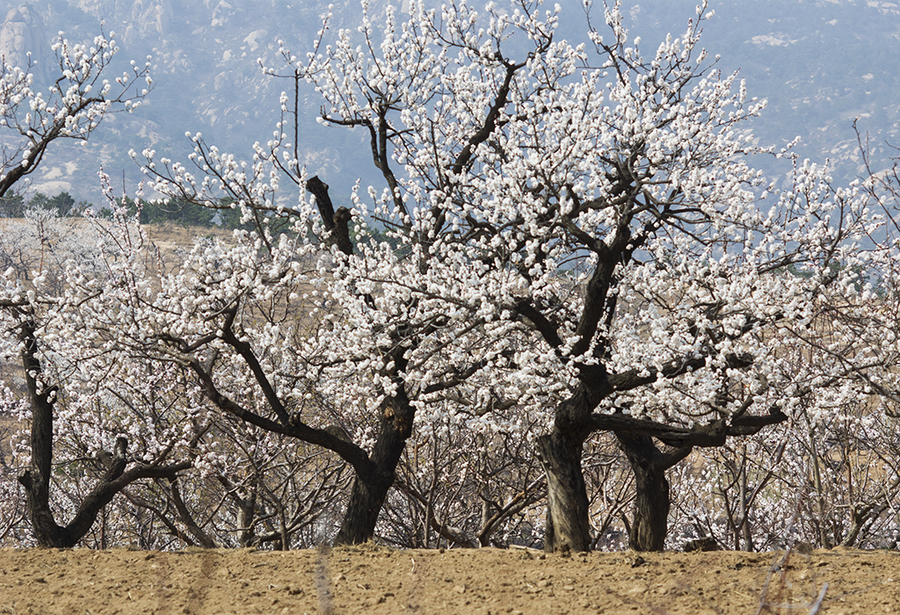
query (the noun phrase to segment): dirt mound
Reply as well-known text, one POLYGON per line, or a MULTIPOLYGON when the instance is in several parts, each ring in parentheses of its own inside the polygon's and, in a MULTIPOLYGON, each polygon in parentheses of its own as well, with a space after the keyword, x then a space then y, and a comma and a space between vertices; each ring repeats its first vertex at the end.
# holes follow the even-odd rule
POLYGON ((272 552, 205 550, 166 553, 120 550, 101 552, 85 550, 0 550, 0 613, 29 614, 224 614, 228 613, 305 614, 489 613, 494 614, 636 613, 673 614, 811 613, 827 584, 818 613, 864 614, 895 613, 900 599, 900 553, 840 550, 793 553, 784 562, 784 553, 753 554, 728 552, 641 554, 632 553, 553 555, 521 550, 392 551, 369 546, 321 551, 272 552))

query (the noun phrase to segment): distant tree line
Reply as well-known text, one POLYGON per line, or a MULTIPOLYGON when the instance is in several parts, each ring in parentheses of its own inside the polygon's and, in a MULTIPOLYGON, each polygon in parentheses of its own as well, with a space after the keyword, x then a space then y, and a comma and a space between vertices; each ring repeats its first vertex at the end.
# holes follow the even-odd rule
POLYGON ((76 203, 75 199, 67 192, 63 191, 52 197, 40 192, 35 193, 28 201, 22 194, 12 194, 0 197, 0 218, 21 218, 25 216, 25 212, 30 209, 44 209, 58 213, 61 217, 82 215, 86 208, 90 207, 90 204, 84 201, 76 203))
MULTIPOLYGON (((130 215, 136 215, 140 210, 139 219, 141 224, 157 224, 172 223, 187 227, 193 226, 206 227, 217 226, 228 229, 241 228, 241 210, 229 208, 227 203, 223 203, 223 208, 216 210, 175 198, 164 200, 139 202, 127 197, 124 201, 130 215)), ((38 191, 28 199, 22 194, 14 194, 0 197, 0 218, 23 218, 28 210, 39 209, 52 212, 62 217, 78 217, 95 208, 89 201, 77 201, 67 191, 63 191, 52 197, 38 191)), ((99 217, 112 218, 112 210, 107 207, 98 210, 99 217)))

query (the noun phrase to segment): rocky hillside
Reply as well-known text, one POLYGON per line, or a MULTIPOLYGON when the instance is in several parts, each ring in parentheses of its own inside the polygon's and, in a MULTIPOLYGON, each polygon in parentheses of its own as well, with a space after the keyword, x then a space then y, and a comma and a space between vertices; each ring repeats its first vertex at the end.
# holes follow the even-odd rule
MULTIPOLYGON (((98 200, 97 168, 101 166, 132 189, 140 176, 126 152, 150 146, 170 157, 183 159, 188 151, 185 131, 201 131, 208 140, 239 153, 270 134, 276 118, 277 96, 285 85, 262 75, 256 59, 274 62, 279 38, 301 51, 313 40, 329 3, 323 0, 34 0, 27 3, 0 1, 0 53, 23 64, 30 49, 38 80, 46 79, 52 59, 48 45, 61 29, 69 39, 89 39, 99 28, 116 33, 123 61, 153 56, 156 85, 147 104, 132 115, 118 115, 107 120, 88 146, 57 149, 34 180, 34 188, 52 194, 66 189, 79 199, 98 200)), ((900 41, 900 6, 899 2, 852 0, 712 0, 716 16, 707 23, 705 45, 712 53, 722 55, 720 66, 727 71, 740 69, 751 94, 770 101, 767 113, 753 128, 762 142, 783 143, 798 135, 804 140, 800 150, 806 156, 835 159, 843 178, 858 172, 852 121, 857 117, 876 145, 895 140, 900 102, 894 58, 900 41)), ((303 129, 307 162, 336 188, 351 185, 366 162, 367 147, 361 131, 325 129, 315 123, 316 99, 311 94, 303 129)), ((624 0, 633 34, 641 36, 646 51, 668 31, 681 32, 695 0, 624 0)), ((355 26, 360 12, 358 0, 334 0, 334 28, 355 26)), ((579 2, 565 2, 564 35, 575 37, 585 20, 579 2)), ((386 0, 371 0, 376 12, 386 0)))

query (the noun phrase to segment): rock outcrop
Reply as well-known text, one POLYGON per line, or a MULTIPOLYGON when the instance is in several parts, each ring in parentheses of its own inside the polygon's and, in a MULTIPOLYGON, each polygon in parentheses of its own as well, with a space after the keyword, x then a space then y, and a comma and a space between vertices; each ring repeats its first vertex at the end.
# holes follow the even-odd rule
POLYGON ((51 54, 49 50, 49 41, 45 34, 42 20, 39 14, 25 5, 8 10, 0 30, 0 54, 6 63, 24 68, 30 65, 36 80, 40 83, 47 79, 47 61, 51 54))

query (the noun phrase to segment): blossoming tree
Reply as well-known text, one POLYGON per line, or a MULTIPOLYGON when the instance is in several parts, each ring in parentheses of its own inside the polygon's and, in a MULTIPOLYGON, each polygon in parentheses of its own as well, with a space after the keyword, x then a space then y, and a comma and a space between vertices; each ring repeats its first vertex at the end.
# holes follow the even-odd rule
POLYGON ((52 68, 54 80, 46 92, 36 89, 31 66, 17 67, 0 60, 0 124, 3 134, 3 149, 0 155, 0 197, 4 195, 19 182, 37 169, 51 144, 58 139, 86 140, 107 114, 123 110, 130 111, 137 108, 152 86, 148 63, 142 66, 132 61, 131 70, 116 76, 110 74, 112 59, 119 50, 114 40, 102 34, 89 43, 72 43, 60 35, 52 46, 57 64, 52 68))
MULTIPOLYGON (((213 403, 248 422, 331 449, 353 466, 357 477, 338 542, 368 540, 412 426, 456 414, 469 429, 492 429, 534 440, 547 481, 546 549, 588 550, 592 542, 589 504, 581 464, 584 442, 596 430, 614 431, 634 472, 637 495, 630 540, 636 549, 660 549, 664 543, 669 500, 666 470, 696 447, 714 447, 787 419, 801 401, 827 398, 816 391, 860 381, 870 367, 864 350, 814 364, 825 372, 813 377, 783 369, 785 345, 798 344, 825 351, 833 344, 802 333, 832 306, 851 305, 864 311, 875 291, 859 274, 889 275, 896 248, 864 187, 834 188, 824 167, 795 160, 786 180, 773 184, 751 167, 752 155, 783 155, 755 145, 746 123, 763 110, 734 75, 723 75, 699 44, 705 2, 680 37, 670 36, 648 55, 624 27, 619 3, 604 8, 605 32, 589 27, 582 45, 559 40, 557 12, 522 5, 506 10, 489 4, 482 14, 460 1, 434 11, 413 5, 405 22, 388 8, 386 22, 376 27, 365 14, 358 32, 341 31, 330 45, 324 39, 306 56, 281 48, 286 69, 267 69, 274 75, 314 84, 323 101, 323 123, 364 130, 385 189, 354 190, 352 208, 334 208, 322 180, 308 177, 297 156, 299 98, 282 97, 283 120, 269 144, 257 145, 252 163, 241 163, 197 137, 192 168, 145 151, 143 164, 157 191, 214 207, 227 202, 256 225, 252 276, 212 263, 169 295, 167 313, 182 313, 186 300, 198 309, 178 335, 159 335, 155 353, 167 344, 193 369, 213 403), (282 293, 284 303, 302 295, 298 283, 317 289, 329 311, 308 339, 291 338, 283 328, 259 329, 245 313, 248 298, 282 293), (301 408, 311 390, 358 417, 355 433, 311 426, 301 408), (214 367, 239 361, 259 389, 225 392, 214 367), (331 248, 314 268, 300 263, 314 248, 318 236, 331 248)), ((890 369, 880 369, 876 379, 892 379, 890 369)))
MULTIPOLYGON (((107 442, 105 471, 72 509, 72 517, 65 525, 56 522, 51 504, 54 426, 58 408, 80 407, 88 399, 74 400, 86 390, 74 384, 84 373, 79 367, 87 368, 98 359, 90 345, 74 353, 59 334, 68 326, 57 318, 66 305, 65 291, 58 284, 59 269, 50 273, 43 261, 37 271, 18 271, 12 266, 3 274, 0 301, 3 337, 0 341, 0 354, 6 360, 18 355, 23 369, 26 397, 30 405, 28 454, 31 466, 18 479, 26 491, 27 511, 38 545, 68 547, 78 542, 89 530, 102 508, 125 486, 141 477, 174 475, 185 463, 163 464, 168 451, 158 450, 159 455, 144 463, 130 464, 126 457, 128 440, 122 435, 107 442), (60 355, 55 353, 60 344, 65 347, 60 355)), ((0 195, 4 195, 38 167, 51 144, 58 139, 86 140, 107 113, 136 108, 152 86, 148 65, 132 64, 131 69, 116 77, 109 74, 111 61, 118 49, 112 39, 100 34, 89 44, 74 44, 60 36, 53 46, 57 63, 56 79, 46 93, 35 89, 30 66, 16 67, 0 62, 0 121, 5 145, 0 159, 0 195)), ((94 378, 103 373, 103 367, 95 365, 94 378)), ((91 268, 94 263, 89 259, 80 265, 91 268)))

